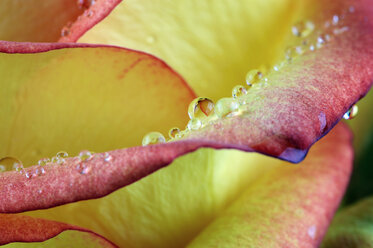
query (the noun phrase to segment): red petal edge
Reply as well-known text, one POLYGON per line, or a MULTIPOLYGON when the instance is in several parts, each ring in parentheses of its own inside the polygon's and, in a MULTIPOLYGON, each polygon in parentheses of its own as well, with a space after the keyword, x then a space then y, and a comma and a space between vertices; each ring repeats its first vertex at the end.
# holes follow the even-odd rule
MULTIPOLYGON (((66 166, 45 166, 46 175, 30 180, 16 172, 0 173, 0 211, 10 213, 51 207, 75 201, 102 197, 117 189, 127 185, 169 164, 177 157, 203 147, 209 147, 217 149, 230 148, 258 152, 293 162, 299 162, 304 158, 310 146, 327 133, 342 117, 344 113, 368 91, 371 86, 373 77, 373 26, 373 7, 370 0, 346 1, 335 3, 336 7, 325 13, 328 18, 342 9, 348 9, 351 3, 355 10, 348 23, 349 31, 335 38, 319 50, 302 55, 300 59, 282 69, 280 73, 272 73, 268 78, 270 86, 257 93, 257 97, 248 104, 253 106, 253 111, 243 116, 223 119, 213 125, 193 132, 184 140, 165 144, 116 150, 109 153, 113 158, 108 167, 101 154, 96 154, 94 158, 85 162, 90 172, 82 176, 76 168, 81 164, 78 158, 67 159, 66 166), (37 192, 41 184, 45 190, 41 195, 37 192)), ((82 47, 90 45, 58 44, 35 44, 2 42, 0 46, 0 51, 12 53, 21 52, 38 52, 67 47, 82 47)), ((36 167, 31 167, 26 170, 31 171, 36 167)))
POLYGON ((86 232, 92 234, 92 238, 95 239, 103 245, 103 247, 117 247, 117 246, 105 238, 89 230, 75 226, 63 223, 53 221, 34 218, 27 216, 16 215, 8 214, 0 214, 0 245, 4 245, 13 242, 42 242, 49 239, 54 237, 64 231, 73 230, 82 232, 86 232))
POLYGON ((86 32, 91 28, 102 20, 111 13, 111 11, 123 0, 96 0, 94 4, 93 4, 80 16, 78 18, 68 29, 69 31, 67 35, 60 38, 58 42, 75 42, 86 32))

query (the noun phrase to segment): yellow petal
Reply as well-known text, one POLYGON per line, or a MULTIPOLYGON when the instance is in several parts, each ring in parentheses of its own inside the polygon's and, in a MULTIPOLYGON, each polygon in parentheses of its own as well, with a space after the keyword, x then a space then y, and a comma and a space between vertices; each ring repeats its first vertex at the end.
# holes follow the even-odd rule
MULTIPOLYGON (((106 151, 129 146, 141 145, 141 137, 153 129, 167 134, 170 125, 183 126, 187 119, 186 109, 189 103, 195 96, 178 75, 162 62, 155 58, 146 54, 114 47, 68 48, 59 49, 41 53, 23 54, 0 54, 0 70, 2 77, 0 96, 1 111, 0 116, 2 123, 0 129, 0 157, 12 156, 21 160, 27 165, 36 164, 41 157, 51 157, 63 149, 74 156, 84 149, 96 151, 106 151)), ((50 44, 33 44, 34 48, 40 46, 42 50, 56 45, 50 44)))
POLYGON ((127 0, 122 3, 105 19, 80 38, 79 42, 111 44, 127 47, 151 53, 161 58, 184 77, 190 86, 196 91, 197 95, 210 97, 214 99, 230 95, 231 89, 237 82, 244 83, 245 76, 248 70, 272 64, 278 55, 283 55, 286 38, 290 31, 291 24, 301 16, 303 21, 305 17, 304 12, 309 11, 315 7, 307 5, 307 1, 274 0, 266 1, 259 0, 253 1, 215 1, 198 4, 192 1, 173 1, 155 0, 141 1, 127 0))

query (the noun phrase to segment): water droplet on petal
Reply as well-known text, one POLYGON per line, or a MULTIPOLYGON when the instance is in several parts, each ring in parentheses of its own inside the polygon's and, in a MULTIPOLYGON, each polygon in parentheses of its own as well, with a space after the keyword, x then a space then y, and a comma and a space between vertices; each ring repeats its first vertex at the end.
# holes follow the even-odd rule
POLYGON ((292 32, 295 36, 300 37, 305 37, 309 35, 314 29, 315 26, 314 26, 313 22, 309 21, 305 21, 303 22, 299 22, 292 27, 292 32))
POLYGON ((77 0, 77 4, 79 9, 87 9, 93 5, 95 4, 96 0, 77 0))
POLYGON ((68 22, 62 29, 61 32, 61 36, 64 37, 69 35, 70 34, 70 30, 73 23, 72 22, 68 22))
POLYGON ((242 96, 247 94, 247 90, 244 86, 240 85, 236 85, 232 90, 232 97, 235 98, 242 96))
POLYGON ((358 107, 357 105, 353 105, 343 116, 344 119, 348 120, 352 119, 356 117, 358 113, 358 107))
POLYGON ((65 151, 61 151, 57 153, 56 156, 56 157, 61 158, 67 158, 68 157, 68 153, 65 151))
POLYGON ((208 98, 203 97, 199 97, 195 99, 189 104, 188 110, 188 114, 190 118, 190 119, 199 118, 203 118, 208 116, 212 113, 214 109, 214 105, 213 101, 208 98))
POLYGON ((224 117, 235 111, 237 111, 239 107, 239 104, 235 99, 231 98, 223 98, 219 100, 218 101, 215 106, 215 112, 218 117, 224 117))
POLYGON ((80 152, 79 155, 80 160, 83 161, 91 159, 93 156, 93 152, 86 150, 84 150, 80 152))
POLYGON ((112 160, 112 156, 107 152, 105 152, 104 155, 104 161, 106 162, 110 162, 112 160))
POLYGON ((172 128, 168 131, 170 132, 168 133, 170 138, 172 139, 176 137, 176 135, 180 133, 180 129, 176 127, 172 128))
POLYGON ((188 122, 187 128, 190 130, 197 130, 201 128, 202 127, 202 123, 200 119, 196 118, 192 119, 188 122))
POLYGON ((165 138, 161 133, 157 132, 151 132, 147 134, 143 137, 142 144, 144 146, 156 144, 164 143, 166 142, 165 138))
POLYGON ((354 6, 350 6, 348 10, 350 13, 356 12, 355 11, 355 7, 354 6))
POLYGON ((51 161, 49 158, 43 158, 38 161, 38 165, 43 166, 44 166, 51 161))
POLYGON ((23 170, 23 165, 21 161, 13 157, 5 157, 1 159, 0 160, 0 172, 10 171, 14 171, 15 170, 19 172, 19 171, 23 170))
POLYGON ((89 166, 87 164, 83 163, 79 163, 76 167, 77 171, 81 174, 84 175, 88 173, 89 173, 90 169, 91 170, 89 166))
POLYGON ((329 34, 321 34, 317 39, 317 44, 319 47, 323 45, 329 41, 330 41, 331 38, 329 34))
POLYGON ((256 83, 257 83, 263 78, 263 74, 258 70, 254 69, 255 70, 250 70, 246 75, 245 81, 246 79, 246 84, 249 86, 251 86, 256 83))
POLYGON ((315 238, 317 229, 316 226, 313 226, 309 227, 308 231, 308 235, 313 239, 315 238))
POLYGON ((340 19, 338 15, 333 15, 332 20, 332 24, 334 25, 338 25, 340 19))

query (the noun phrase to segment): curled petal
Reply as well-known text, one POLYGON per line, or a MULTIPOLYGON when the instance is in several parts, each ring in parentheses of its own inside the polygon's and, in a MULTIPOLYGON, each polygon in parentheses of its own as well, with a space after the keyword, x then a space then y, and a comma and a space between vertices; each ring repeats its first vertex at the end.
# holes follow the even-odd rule
MULTIPOLYGON (((64 244, 71 247, 71 242, 73 242, 75 247, 80 247, 75 244, 87 245, 90 247, 117 247, 115 245, 101 236, 86 229, 58 222, 34 218, 26 216, 16 215, 0 214, 0 230, 1 234, 0 239, 0 245, 16 242, 45 242, 44 245, 51 247, 51 246, 56 247, 57 244, 61 248, 64 244)), ((19 244, 19 246, 36 247, 40 247, 40 244, 19 244)))

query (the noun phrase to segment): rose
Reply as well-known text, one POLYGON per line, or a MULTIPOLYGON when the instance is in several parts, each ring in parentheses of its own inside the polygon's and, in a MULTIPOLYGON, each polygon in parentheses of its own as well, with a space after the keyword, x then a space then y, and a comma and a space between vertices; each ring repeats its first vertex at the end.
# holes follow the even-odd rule
MULTIPOLYGON (((216 203, 210 203, 210 206, 207 206, 206 209, 202 209, 204 212, 213 212, 209 214, 200 214, 201 209, 198 209, 198 205, 193 203, 191 207, 188 206, 185 200, 185 195, 180 195, 180 191, 182 190, 182 186, 191 187, 191 183, 189 182, 193 176, 188 176, 187 173, 182 173, 188 181, 188 183, 182 184, 182 180, 179 180, 176 183, 175 180, 170 180, 181 174, 181 171, 177 169, 173 169, 174 172, 166 172, 169 171, 176 166, 167 168, 166 170, 162 170, 153 175, 153 176, 132 185, 135 192, 138 191, 136 187, 143 187, 144 189, 142 193, 131 193, 131 186, 128 189, 127 197, 131 196, 139 198, 139 201, 135 204, 144 205, 144 202, 140 199, 146 199, 147 202, 152 195, 148 190, 151 187, 145 187, 149 185, 154 186, 157 181, 170 183, 168 187, 165 188, 180 187, 181 189, 174 192, 176 200, 170 201, 173 197, 169 197, 170 199, 167 198, 167 194, 164 199, 159 200, 158 210, 157 207, 152 205, 151 211, 152 211, 152 217, 156 219, 163 217, 161 221, 165 226, 159 229, 155 230, 150 227, 160 223, 160 221, 150 222, 150 225, 147 226, 140 222, 148 222, 149 220, 143 219, 148 209, 145 207, 139 210, 137 215, 140 216, 135 221, 137 224, 137 227, 133 224, 131 225, 131 230, 139 230, 139 232, 134 235, 128 235, 129 240, 135 240, 135 244, 142 245, 138 242, 144 242, 143 244, 148 244, 148 242, 154 245, 169 244, 169 245, 175 245, 175 241, 177 244, 184 244, 191 239, 193 234, 201 230, 202 226, 207 225, 203 223, 207 223, 210 219, 218 215, 219 212, 223 209, 226 204, 234 198, 234 197, 246 187, 245 181, 253 177, 252 173, 248 178, 244 176, 243 172, 245 172, 249 168, 240 165, 240 170, 230 172, 232 175, 228 177, 225 171, 228 170, 229 167, 223 167, 220 173, 225 174, 221 177, 217 176, 215 180, 221 178, 225 180, 231 180, 231 177, 235 177, 238 178, 237 183, 232 185, 232 182, 227 183, 227 185, 222 185, 220 182, 216 184, 218 193, 213 190, 203 194, 208 196, 213 195, 214 191, 216 195, 216 203), (169 232, 176 229, 174 237, 176 236, 175 240, 171 240, 168 237, 169 232), (147 230, 152 230, 148 232, 149 236, 144 235, 143 233, 140 233, 141 230, 148 228, 147 230), (191 228, 188 229, 189 231, 188 235, 185 234, 185 232, 182 232, 186 225, 191 228), (174 205, 174 209, 163 208, 163 206, 166 206, 174 205), (171 222, 173 216, 175 220, 176 218, 180 218, 179 222, 171 222), (168 180, 157 179, 157 177, 172 178, 168 180), (180 205, 189 210, 180 211, 180 205), (158 236, 165 237, 163 240, 158 236), (136 239, 138 237, 142 238, 141 240, 136 239), (187 212, 192 210, 193 213, 187 212), (144 195, 149 195, 146 197, 144 195), (167 216, 167 218, 162 216, 167 216), (152 237, 152 235, 157 237, 152 237), (147 240, 146 237, 149 237, 147 240)), ((63 68, 61 69, 62 65, 68 66, 69 64, 63 64, 62 61, 73 60, 76 66, 82 65, 76 62, 77 57, 84 55, 87 61, 82 61, 87 63, 91 58, 93 59, 92 53, 95 53, 95 57, 101 56, 100 63, 103 63, 99 65, 102 70, 110 70, 104 67, 105 64, 114 60, 114 57, 120 61, 123 60, 123 63, 120 68, 115 68, 115 65, 113 63, 111 74, 113 74, 121 69, 126 68, 126 65, 135 65, 136 59, 140 59, 142 58, 151 62, 150 64, 158 66, 156 71, 158 73, 163 73, 163 80, 165 75, 171 78, 170 80, 167 80, 167 82, 170 81, 167 88, 169 90, 170 86, 175 85, 178 89, 174 94, 167 94, 167 97, 172 98, 173 97, 175 98, 170 100, 174 102, 180 98, 177 94, 179 92, 180 96, 184 96, 184 102, 187 102, 188 97, 185 97, 185 94, 191 93, 187 87, 183 86, 182 81, 168 68, 157 62, 159 60, 142 54, 138 54, 134 52, 126 52, 122 50, 113 48, 78 49, 72 50, 67 49, 58 51, 62 51, 62 53, 58 53, 56 57, 52 57, 54 59, 56 65, 58 65, 58 68, 51 63, 43 70, 49 72, 42 75, 44 78, 42 80, 38 77, 38 80, 33 80, 41 84, 36 86, 31 84, 30 86, 27 85, 22 90, 17 91, 17 94, 23 97, 19 97, 17 99, 22 99, 24 102, 20 112, 24 114, 18 114, 17 123, 22 123, 22 125, 18 124, 20 127, 24 128, 23 119, 30 121, 30 118, 26 118, 32 116, 32 114, 25 114, 30 112, 29 110, 38 110, 38 112, 57 113, 57 117, 54 116, 50 116, 49 119, 53 119, 59 120, 52 123, 54 128, 57 128, 56 124, 61 122, 61 119, 68 120, 68 123, 59 124, 63 127, 77 125, 73 123, 78 123, 76 115, 74 117, 69 116, 70 113, 67 111, 61 116, 61 111, 51 111, 51 109, 57 110, 60 106, 58 105, 60 94, 72 95, 67 89, 73 88, 74 82, 67 87, 64 87, 66 82, 60 84, 57 83, 56 77, 52 77, 56 75, 61 77, 66 74, 63 68), (50 101, 50 98, 48 99, 48 94, 40 92, 40 94, 35 96, 35 94, 31 95, 27 93, 33 88, 43 88, 50 93, 53 92, 53 94, 51 94, 54 101, 50 101), (41 81, 45 80, 46 82, 55 82, 51 85, 49 84, 40 83, 41 81), (102 59, 104 52, 107 57, 110 54, 110 59, 102 59), (116 58, 115 53, 121 53, 116 58), (132 56, 132 60, 129 59, 130 56, 132 56), (128 61, 133 61, 133 63, 130 63, 128 61), (79 52, 83 51, 81 55, 79 52), (35 99, 38 103, 35 103, 35 99), (49 108, 44 110, 43 108, 49 108)), ((334 197, 331 197, 331 200, 325 201, 327 206, 323 206, 322 202, 317 201, 317 199, 310 198, 318 204, 313 204, 317 206, 322 206, 327 216, 327 218, 320 216, 318 218, 314 216, 319 215, 319 212, 309 211, 307 207, 300 207, 299 211, 293 211, 299 215, 298 218, 302 215, 302 211, 306 212, 305 214, 313 217, 310 217, 309 220, 316 218, 314 220, 315 223, 304 222, 302 225, 299 224, 299 233, 293 236, 298 239, 298 242, 309 242, 313 244, 319 243, 326 228, 328 222, 336 205, 337 204, 343 190, 343 186, 345 183, 349 168, 348 163, 351 154, 341 152, 339 156, 336 155, 329 159, 334 161, 334 159, 340 159, 341 157, 345 159, 340 160, 345 162, 348 161, 344 167, 345 169, 341 171, 345 171, 345 174, 333 174, 336 173, 334 167, 330 166, 327 172, 324 172, 326 176, 321 178, 320 181, 314 180, 313 178, 308 178, 307 188, 310 188, 310 185, 313 185, 313 192, 317 192, 320 191, 320 188, 325 188, 325 185, 329 185, 329 180, 331 177, 338 177, 340 180, 337 180, 335 187, 337 190, 334 193, 329 192, 329 195, 333 195, 334 197)), ((43 185, 44 188, 48 188, 47 194, 42 195, 43 199, 53 200, 51 194, 56 193, 56 191, 60 191, 56 185, 50 188, 45 186, 50 185, 52 176, 58 175, 59 179, 61 179, 61 185, 63 187, 68 184, 66 182, 73 179, 78 181, 84 182, 82 185, 88 184, 92 178, 99 174, 97 177, 99 182, 103 181, 104 178, 102 174, 110 174, 112 177, 110 181, 112 182, 121 183, 123 181, 123 177, 128 180, 128 175, 119 170, 119 171, 125 175, 112 176, 112 172, 118 172, 118 170, 105 169, 105 171, 110 171, 107 173, 97 171, 94 163, 89 161, 86 164, 86 168, 83 165, 78 164, 80 166, 77 169, 74 163, 74 167, 68 166, 56 169, 57 166, 45 166, 46 174, 37 178, 38 179, 27 181, 29 187, 22 190, 29 190, 30 194, 27 194, 28 192, 23 192, 26 193, 25 199, 27 195, 32 196, 25 200, 25 203, 21 202, 23 204, 15 206, 11 205, 13 211, 20 211, 19 207, 22 208, 30 209, 30 205, 34 204, 43 204, 43 202, 33 196, 35 196, 35 188, 33 186, 40 188, 40 185, 43 185), (86 172, 86 177, 79 175, 79 173, 85 172, 85 169, 88 168, 86 172), (41 179, 46 185, 40 183, 41 179)), ((93 123, 92 128, 98 128, 99 125, 96 125, 102 122, 102 118, 98 118, 98 121, 96 119, 88 119, 92 118, 92 112, 89 112, 90 107, 94 102, 102 102, 102 98, 101 101, 98 101, 96 97, 101 95, 99 93, 102 93, 102 90, 100 89, 100 92, 94 95, 94 97, 92 95, 93 90, 92 89, 84 91, 85 88, 81 86, 85 83, 88 84, 94 81, 94 78, 88 78, 90 82, 79 82, 80 84, 73 91, 74 94, 78 92, 82 95, 75 95, 75 97, 79 96, 81 100, 78 105, 83 106, 84 99, 88 104, 83 108, 84 111, 79 113, 79 119, 80 119, 86 122, 79 126, 90 129, 89 123, 93 123)), ((140 111, 141 104, 143 102, 135 101, 137 112, 144 113, 147 108, 154 107, 155 110, 162 109, 166 105, 170 107, 175 107, 175 110, 171 112, 172 114, 166 115, 168 123, 171 123, 172 121, 170 117, 173 117, 175 113, 181 113, 177 108, 180 107, 182 111, 185 108, 184 104, 182 109, 180 106, 177 106, 177 104, 164 104, 160 106, 151 106, 161 102, 161 99, 164 99, 165 92, 161 90, 152 96, 157 100, 152 102, 152 104, 145 104, 144 111, 140 111)), ((69 205, 60 208, 61 212, 58 209, 48 210, 37 213, 28 213, 34 216, 48 217, 52 219, 60 219, 60 217, 55 215, 60 215, 60 213, 71 213, 71 209, 84 207, 82 203, 69 205)), ((218 156, 220 161, 225 161, 223 160, 225 156, 226 160, 231 161, 234 160, 246 160, 246 155, 235 152, 236 154, 232 154, 227 152, 207 152, 204 150, 199 153, 202 153, 202 159, 211 159, 211 157, 215 157, 218 156)), ((178 145, 161 146, 161 148, 157 148, 156 151, 160 151, 158 149, 165 149, 166 151, 173 151, 172 148, 178 148, 183 151, 181 153, 188 151, 188 149, 194 149, 202 145, 204 146, 221 147, 218 143, 211 144, 211 142, 201 143, 201 141, 196 143, 191 142, 181 143, 179 147, 178 145), (188 149, 185 148, 185 144, 189 145, 188 149)), ((117 243, 122 244, 120 239, 123 239, 123 232, 118 232, 115 234, 112 230, 117 227, 116 225, 110 225, 112 229, 110 231, 105 232, 97 227, 93 227, 91 225, 90 223, 79 222, 75 220, 68 220, 67 222, 74 223, 74 224, 81 224, 82 226, 92 227, 92 229, 118 242, 117 243)), ((283 209, 282 207, 280 212, 274 211, 275 214, 269 214, 269 216, 263 213, 256 212, 255 209, 248 212, 251 213, 252 216, 253 212, 258 214, 261 218, 258 218, 257 223, 264 223, 269 220, 276 220, 275 216, 283 216, 281 220, 286 220, 286 217, 292 216, 288 213, 289 209, 283 209)), ((271 153, 278 152, 275 150, 264 149, 272 144, 276 144, 281 147, 290 145, 287 142, 285 145, 282 140, 279 141, 271 136, 269 141, 264 142, 260 146, 256 146, 255 149, 262 152, 271 153)), ((87 198, 83 193, 84 188, 82 189, 78 187, 73 187, 77 192, 65 192, 68 191, 64 188, 62 196, 60 195, 53 204, 62 203, 57 201, 61 200, 59 197, 63 198, 62 196, 66 197, 62 200, 66 202, 66 198, 73 196, 77 197, 79 199, 87 198)), ((152 155, 151 151, 154 150, 151 147, 140 149, 141 155, 147 157, 149 159, 145 161, 149 168, 146 168, 146 170, 153 170, 157 168, 151 168, 148 161, 157 161, 161 159, 166 159, 168 162, 167 158, 160 158, 159 155, 152 155)), ((139 80, 137 78, 141 78, 140 76, 152 75, 152 79, 159 84, 154 78, 156 78, 156 75, 154 75, 156 73, 147 71, 146 67, 149 67, 149 64, 143 65, 140 63, 140 73, 132 70, 129 71, 136 75, 134 78, 141 82, 142 80, 139 80)), ((118 154, 113 154, 113 158, 116 158, 111 162, 109 164, 116 169, 123 165, 123 161, 121 163, 118 163, 117 158, 125 158, 126 153, 132 154, 131 151, 134 151, 134 149, 125 150, 118 154)), ((209 202, 201 198, 206 198, 196 193, 200 187, 196 183, 203 181, 199 178, 193 186, 195 186, 194 191, 191 189, 186 190, 185 192, 200 200, 198 202, 203 202, 199 204, 203 205, 209 202)), ((92 187, 92 186, 85 188, 86 191, 92 191, 93 190, 101 191, 104 187, 104 192, 97 192, 100 195, 108 193, 107 191, 112 191, 114 187, 118 187, 118 185, 109 185, 106 183, 103 185, 100 184, 101 188, 92 187)), ((83 145, 75 145, 79 147, 75 148, 71 145, 72 142, 65 141, 68 144, 70 150, 75 151, 75 149, 81 149, 89 144, 95 144, 94 140, 98 138, 90 133, 89 138, 92 139, 84 142, 88 142, 83 145)), ((286 177, 284 176, 288 180, 287 178, 294 174, 298 176, 292 176, 295 177, 294 182, 303 180, 303 177, 299 176, 298 173, 290 173, 288 171, 293 171, 283 167, 280 171, 284 170, 285 172, 278 172, 279 174, 285 174, 286 177)), ((115 102, 113 98, 115 91, 111 91, 109 95, 112 98, 107 101, 110 103, 110 109, 115 116, 121 109, 116 107, 115 112, 113 108, 114 106, 118 106, 119 104, 114 104, 115 102)), ((234 234, 227 232, 222 234, 214 231, 215 237, 219 237, 221 239, 220 242, 227 242, 230 240, 227 238, 232 237, 234 234)), ((192 164, 188 160, 196 160, 196 157, 198 158, 198 153, 189 156, 185 156, 185 161, 180 163, 185 164, 184 167, 187 169, 182 169, 188 171, 187 164, 192 164)), ((35 133, 24 131, 25 133, 12 132, 16 135, 23 137, 26 140, 30 141, 38 140, 38 141, 43 140, 43 137, 39 137, 36 139, 34 137, 27 138, 24 137, 26 133, 35 133)), ((315 138, 309 138, 308 133, 302 138, 305 144, 298 144, 300 148, 311 144, 315 138)), ((242 203, 243 200, 237 201, 240 202, 241 201, 241 204, 236 203, 231 211, 235 212, 234 208, 238 213, 245 210, 240 208, 246 205, 242 203)), ((26 178, 23 176, 20 180, 20 175, 13 173, 12 175, 17 175, 18 177, 14 179, 14 177, 7 176, 8 181, 6 181, 8 184, 5 185, 14 185, 14 184, 9 184, 9 180, 20 181, 22 182, 26 178)), ((60 139, 67 135, 66 133, 61 133, 55 137, 44 137, 47 142, 48 140, 58 140, 60 142, 60 139)), ((255 189, 260 189, 260 183, 267 185, 268 180, 272 178, 270 176, 265 176, 265 178, 259 181, 255 189)), ((95 149, 104 151, 120 147, 119 141, 116 141, 117 143, 111 144, 114 147, 106 148, 107 149, 99 148, 99 147, 95 149)), ((295 188, 289 187, 289 189, 283 191, 297 195, 301 194, 295 188)), ((96 209, 92 207, 93 204, 95 207, 97 204, 96 202, 88 203, 88 207, 84 210, 91 209, 92 212, 98 212, 96 209)), ((265 198, 266 195, 267 197, 271 188, 270 187, 264 187, 265 191, 262 195, 256 195, 265 198)), ((22 150, 22 144, 26 145, 28 143, 20 138, 16 138, 22 140, 21 144, 13 147, 17 147, 13 149, 19 149, 22 150)), ((275 204, 274 202, 267 203, 262 199, 260 202, 267 205, 266 206, 270 206, 271 209, 275 204)), ((326 110, 326 117, 333 117, 335 119, 339 118, 326 110)), ((29 157, 28 159, 23 159, 24 161, 31 160, 32 154, 25 154, 21 156, 29 157)), ((119 117, 113 118, 110 127, 112 130, 115 122, 119 117)), ((34 125, 37 124, 37 120, 43 121, 43 116, 40 116, 40 118, 35 118, 35 116, 32 117, 36 119, 34 122, 34 125)), ((209 141, 209 133, 202 133, 202 136, 209 141)), ((122 211, 119 211, 117 213, 112 219, 119 219, 120 217, 119 213, 122 213, 122 211)), ((273 233, 270 229, 264 230, 260 234, 273 233)), ((202 173, 195 172, 196 174, 201 175, 204 170, 201 168, 202 166, 196 166, 202 173)), ((339 102, 340 109, 346 108, 348 104, 346 103, 344 105, 339 102)), ((261 138, 260 134, 255 132, 250 134, 254 134, 254 138, 261 138)), ((296 218, 289 218, 289 226, 294 225, 292 223, 296 218)), ((161 128, 168 128, 161 121, 159 125, 161 130, 161 128)), ((275 239, 271 237, 271 241, 280 242, 283 238, 275 239)), ((284 234, 288 235, 290 228, 284 228, 284 234)), ((329 121, 326 124, 329 126, 334 123, 333 120, 326 119, 329 121)), ((255 143, 256 140, 254 139, 251 144, 247 144, 254 148, 254 145, 259 143, 255 143)), ((235 144, 232 141, 230 145, 224 144, 223 147, 234 147, 232 144, 235 144)), ((50 45, 45 45, 45 47, 41 49, 49 50, 51 48, 50 45)), ((299 120, 294 127, 300 127, 302 123, 299 120)), ((149 93, 147 92, 154 89, 148 87, 146 92, 141 92, 141 94, 149 93)), ((223 138, 229 141, 229 136, 227 134, 223 135, 223 138)), ((342 135, 341 141, 348 139, 348 136, 342 135)), ((281 204, 280 206, 286 206, 289 205, 287 201, 284 205, 283 201, 280 201, 281 204)), ((296 201, 291 204, 299 207, 300 203, 296 201)), ((271 119, 263 115, 260 119, 265 120, 271 119)), ((316 154, 320 157, 323 157, 323 151, 316 154)), ((32 174, 35 170, 33 169, 25 171, 32 174)), ((103 198, 103 202, 111 202, 107 200, 109 197, 103 198)), ((294 67, 289 66, 290 68, 297 68, 297 64, 295 63, 292 66, 294 67)), ((177 151, 168 159, 173 159, 177 154, 175 155, 177 151)), ((281 180, 276 181, 276 185, 281 185, 281 180)), ((96 192, 90 192, 90 195, 88 197, 92 197, 96 192)), ((133 210, 133 213, 138 209, 134 207, 132 208, 127 208, 133 210)), ((341 150, 347 149, 345 145, 341 146, 341 150)), ((257 164, 262 158, 255 158, 257 164)), ((247 230, 252 233, 250 226, 243 225, 249 228, 247 230)), ((354 96, 351 96, 351 99, 356 99, 357 92, 354 96)), ((327 192, 321 192, 318 196, 320 197, 327 192)), ((267 113, 271 110, 264 108, 265 111, 262 111, 267 113)), ((76 210, 74 214, 70 214, 70 216, 76 217, 76 210)), ((300 170, 300 167, 297 167, 294 168, 295 171, 300 170)), ((136 91, 139 87, 134 88, 131 93, 136 91)), ((177 116, 175 118, 175 122, 181 118, 177 116)), ((247 235, 245 232, 239 233, 239 235, 247 235)), ((197 137, 201 137, 201 134, 196 132, 197 137)), ((72 72, 74 68, 69 67, 69 71, 72 72)), ((360 78, 356 80, 358 84, 362 79, 360 78)), ((110 116, 105 116, 106 118, 104 118, 106 122, 110 116)), ((163 166, 164 164, 157 164, 153 166, 163 166)), ((335 139, 330 138, 332 141, 329 142, 334 143, 335 139)), ((262 174, 258 172, 258 168, 255 168, 256 173, 262 174)), ((8 47, 14 47, 15 44, 11 44, 8 47)), ((363 87, 364 85, 361 86, 363 93, 365 89, 363 87)), ((167 192, 162 188, 161 193, 167 192)), ((53 45, 53 46, 60 46, 62 47, 66 45, 53 45)), ((68 81, 72 79, 68 77, 65 80, 68 81)), ((321 131, 326 132, 329 127, 321 131)), ((239 166, 241 162, 236 162, 237 166, 239 166)), ((35 56, 43 55, 45 54, 35 54, 35 56)), ((75 131, 80 133, 81 129, 76 130, 75 131)), ((204 235, 208 235, 209 229, 206 229, 207 234, 204 235)), ((121 138, 126 138, 130 133, 126 133, 127 136, 121 138)), ((163 86, 157 86, 157 90, 163 86)), ((292 159, 292 157, 286 157, 283 158, 292 159)), ((201 163, 206 165, 207 163, 203 161, 201 163)), ((126 195, 123 190, 120 193, 126 195)), ((306 198, 306 196, 302 195, 302 199, 306 198)), ((129 233, 130 230, 126 230, 125 233, 129 233)), ((282 72, 283 77, 287 74, 282 72)), ((67 100, 61 101, 66 104, 67 100)), ((214 230, 214 226, 210 227, 209 228, 214 230)), ((86 79, 88 75, 81 78, 86 79)), ((26 57, 22 57, 22 60, 25 60, 26 57)), ((255 236, 253 234, 252 239, 255 239, 255 236)), ((102 89, 106 89, 106 84, 102 89)), ((339 131, 339 133, 344 133, 344 131, 339 131)), ((134 135, 138 140, 138 135, 134 135)), ((47 148, 52 150, 57 148, 47 148)), ((280 231, 277 228, 275 229, 277 232, 280 231)), ((257 111, 261 110, 258 106, 257 111)), ((241 126, 238 127, 243 129, 245 128, 241 126)), ((320 133, 315 135, 320 135, 324 133, 320 133)), ((62 147, 58 149, 67 149, 62 147)), ((71 165, 69 160, 67 164, 71 165)), ((80 72, 82 72, 85 70, 81 69, 80 72)), ((293 187, 298 184, 294 183, 293 187)), ((111 219, 110 215, 106 216, 111 219)), ((128 218, 123 218, 126 219, 126 223, 128 220, 128 218)), ((45 58, 39 60, 44 61, 45 58)), ((294 76, 294 73, 292 72, 291 75, 294 76)), ((52 131, 50 135, 54 135, 52 131)), ((111 137, 111 141, 115 138, 111 137)), ((217 141, 219 141, 219 137, 217 137, 217 141)), ((74 25, 71 30, 74 30, 74 25)), ((119 80, 121 75, 118 75, 119 80)), ((122 75, 122 78, 127 75, 122 75)), ((281 123, 278 126, 283 126, 281 123)), ((308 192, 303 192, 304 195, 308 192)), ((121 228, 126 228, 121 225, 121 228)), ((108 133, 104 132, 106 136, 108 133)), ((305 186, 299 188, 306 188, 305 186)), ((234 223, 232 225, 241 223, 234 223)), ((102 161, 105 157, 101 158, 102 161)), ((252 224, 257 222, 253 221, 252 224)), ((364 56, 358 56, 364 58, 364 56)), ((229 75, 229 73, 223 75, 229 75)), ((342 113, 338 113, 340 116, 342 113)), ((117 130, 120 125, 117 126, 117 130)), ((43 149, 46 149, 44 145, 43 149)), ((326 156, 324 158, 330 158, 326 156)), ((251 158, 253 162, 255 160, 251 158)), ((128 160, 124 160, 126 163, 128 160)), ((7 175, 11 175, 9 172, 7 175)), ((283 193, 286 196, 287 193, 283 193)), ((243 199, 247 199, 244 196, 243 199)), ((253 198, 250 198, 250 202, 253 198)), ((325 51, 326 49, 320 51, 325 51)), ((365 75, 365 77, 370 75, 365 75)), ((303 113, 300 111, 298 113, 303 113)), ((77 135, 76 133, 74 139, 77 135)), ((47 154, 48 152, 42 154, 47 154)), ((147 174, 144 172, 142 174, 147 174)), ((193 172, 188 172, 193 174, 193 172)), ((120 198, 126 197, 122 196, 120 198)), ((39 207, 44 207, 39 205, 39 207)), ((224 214, 222 218, 224 219, 224 214)), ((219 218, 218 218, 218 223, 219 223, 219 218)), ((92 64, 89 64, 92 67, 92 64)), ((29 75, 26 75, 29 78, 29 75)), ((98 85, 95 88, 98 88, 98 85)), ((194 88, 197 89, 197 86, 194 88)), ((213 134, 216 136, 216 133, 213 134)), ((58 143, 61 144, 64 142, 58 143)), ((111 209, 112 212, 114 209, 111 209)), ((66 221, 66 218, 63 219, 66 221)), ((95 63, 97 65, 98 62, 95 63)))

